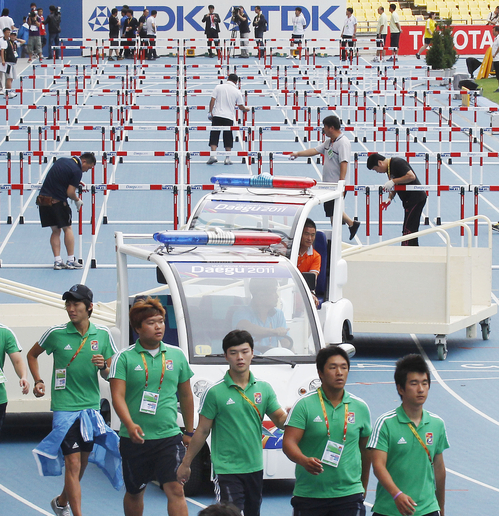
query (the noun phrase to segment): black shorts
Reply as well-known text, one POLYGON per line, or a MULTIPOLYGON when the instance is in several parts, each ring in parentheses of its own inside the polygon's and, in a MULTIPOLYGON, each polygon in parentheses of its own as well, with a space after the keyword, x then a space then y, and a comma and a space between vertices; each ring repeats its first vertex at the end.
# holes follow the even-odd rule
POLYGON ((72 225, 72 212, 70 206, 65 202, 58 202, 50 206, 39 206, 40 218, 42 227, 56 226, 58 228, 64 228, 72 225))
POLYGON ((387 34, 378 34, 376 43, 377 47, 383 48, 385 46, 387 34))
POLYGON ((399 45, 400 33, 391 33, 390 38, 390 47, 392 47, 398 49, 399 47, 399 45))
POLYGON ((301 40, 303 39, 303 35, 298 35, 292 34, 292 39, 300 45, 301 45, 301 40))
POLYGON ((424 44, 429 45, 433 44, 432 43, 432 38, 424 38, 424 44))
POLYGON ((217 474, 214 479, 215 491, 218 502, 228 502, 233 504, 243 512, 245 516, 260 516, 260 508, 262 501, 263 477, 263 470, 242 474, 217 474))
POLYGON ((128 438, 120 437, 120 453, 122 457, 123 476, 127 492, 131 494, 138 494, 145 488, 148 482, 156 480, 161 484, 177 481, 176 473, 185 455, 185 448, 182 442, 182 433, 172 437, 160 439, 147 440, 142 444, 135 444, 128 438))
POLYGON ((76 453, 84 452, 89 453, 93 450, 94 441, 84 441, 80 431, 80 419, 77 419, 70 428, 66 434, 61 444, 61 449, 64 456, 76 453))
POLYGON ((293 496, 290 503, 293 507, 293 516, 365 516, 366 512, 364 501, 363 494, 356 494, 348 496, 335 498, 315 498, 299 497, 293 496))
MULTIPOLYGON (((423 516, 440 516, 440 512, 438 511, 434 511, 436 512, 429 513, 423 516)), ((384 516, 378 513, 373 513, 372 516, 384 516)))
POLYGON ((328 217, 332 217, 334 212, 334 200, 331 200, 324 203, 324 207, 325 215, 328 217))
POLYGON ((0 432, 1 432, 3 424, 5 417, 6 412, 7 402, 0 404, 0 432))
POLYGON ((493 61, 493 66, 496 73, 496 77, 499 81, 499 61, 493 61))

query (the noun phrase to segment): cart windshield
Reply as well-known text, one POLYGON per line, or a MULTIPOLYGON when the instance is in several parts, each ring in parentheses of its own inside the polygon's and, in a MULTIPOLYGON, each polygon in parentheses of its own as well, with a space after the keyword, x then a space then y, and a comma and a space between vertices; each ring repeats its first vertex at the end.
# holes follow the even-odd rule
POLYGON ((253 337, 255 346, 254 351, 259 361, 295 363, 300 362, 313 362, 320 345, 319 338, 310 299, 302 280, 288 262, 275 261, 266 263, 228 263, 170 262, 178 283, 184 307, 188 336, 190 360, 194 363, 210 363, 223 360, 222 340, 227 333, 234 329, 248 330, 253 337))

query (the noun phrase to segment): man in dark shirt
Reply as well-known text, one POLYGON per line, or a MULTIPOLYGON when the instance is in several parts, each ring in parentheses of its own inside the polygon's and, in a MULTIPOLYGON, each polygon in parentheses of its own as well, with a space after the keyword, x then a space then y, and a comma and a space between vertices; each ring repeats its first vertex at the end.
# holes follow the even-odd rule
MULTIPOLYGON (((110 16, 108 21, 109 27, 109 38, 114 40, 118 40, 120 36, 120 21, 118 17, 118 12, 117 8, 113 8, 110 16)), ((119 41, 111 41, 110 44, 109 56, 108 61, 114 61, 114 58, 112 56, 113 50, 114 50, 116 57, 119 58, 118 48, 119 44, 119 41)))
POLYGON ((78 212, 83 204, 77 192, 83 173, 95 166, 96 160, 93 153, 83 153, 81 157, 61 158, 56 161, 48 172, 36 201, 39 208, 42 227, 51 227, 52 232, 50 242, 54 256, 54 270, 67 269, 79 269, 83 266, 74 258, 74 235, 72 229, 72 213, 68 202, 68 198, 74 201, 78 212), (65 265, 60 255, 61 247, 61 228, 64 232, 64 243, 69 256, 65 265))
POLYGON ((264 46, 263 45, 263 37, 264 33, 267 29, 267 21, 265 17, 262 13, 260 6, 255 6, 254 10, 256 14, 255 18, 253 20, 253 24, 256 42, 258 47, 259 47, 258 56, 260 58, 264 57, 265 53, 260 47, 264 46))
POLYGON ((219 25, 221 21, 219 15, 214 12, 214 5, 208 5, 209 13, 204 15, 202 21, 205 25, 205 33, 208 40, 208 47, 209 57, 214 57, 212 46, 214 41, 217 53, 220 42, 218 38, 220 30, 219 25))
POLYGON ((132 47, 125 50, 125 57, 132 58, 134 53, 132 48, 136 45, 134 39, 135 39, 138 26, 138 21, 133 15, 133 9, 128 9, 126 14, 127 18, 126 23, 125 21, 124 37, 131 41, 125 41, 125 46, 132 47))
POLYGON ((53 58, 53 51, 55 51, 56 59, 59 59, 59 48, 53 49, 53 47, 59 47, 60 44, 59 39, 59 35, 61 31, 61 15, 56 6, 52 5, 49 8, 50 13, 46 20, 43 22, 48 28, 48 35, 49 33, 48 42, 48 57, 49 59, 53 58))
POLYGON ((238 12, 237 10, 236 20, 239 27, 240 36, 241 44, 241 58, 249 58, 247 47, 248 43, 247 41, 251 35, 249 25, 249 19, 245 12, 243 7, 239 7, 238 12))
MULTIPOLYGON (((420 220, 422 211, 426 202, 427 195, 425 191, 420 190, 398 191, 394 192, 394 186, 403 185, 422 185, 411 167, 404 159, 396 157, 388 158, 378 153, 374 153, 368 157, 367 166, 368 170, 374 170, 378 173, 387 173, 389 179, 385 184, 383 189, 389 192, 389 198, 384 207, 388 206, 397 194, 402 202, 404 210, 403 235, 414 233, 419 231, 420 220)), ((403 241, 401 245, 410 246, 418 246, 418 238, 403 241)))

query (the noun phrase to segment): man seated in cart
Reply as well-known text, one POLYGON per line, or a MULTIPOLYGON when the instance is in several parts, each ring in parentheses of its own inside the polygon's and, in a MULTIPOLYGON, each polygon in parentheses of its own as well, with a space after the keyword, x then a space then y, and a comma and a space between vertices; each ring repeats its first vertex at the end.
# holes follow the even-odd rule
POLYGON ((254 338, 255 344, 255 351, 261 353, 280 346, 291 349, 293 342, 288 333, 289 329, 287 325, 283 311, 276 307, 279 298, 278 293, 278 283, 276 279, 270 278, 252 278, 249 283, 249 288, 252 298, 249 305, 241 307, 234 313, 233 320, 233 327, 250 332, 254 338))

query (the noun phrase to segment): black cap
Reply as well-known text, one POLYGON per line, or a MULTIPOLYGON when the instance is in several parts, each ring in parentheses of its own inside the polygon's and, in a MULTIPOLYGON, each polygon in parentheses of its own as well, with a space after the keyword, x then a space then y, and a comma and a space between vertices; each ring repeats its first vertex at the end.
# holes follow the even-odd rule
POLYGON ((82 284, 77 284, 72 286, 69 290, 64 293, 62 297, 63 300, 67 300, 69 298, 73 298, 77 300, 81 300, 86 299, 92 302, 93 300, 93 294, 91 290, 86 286, 82 284))

